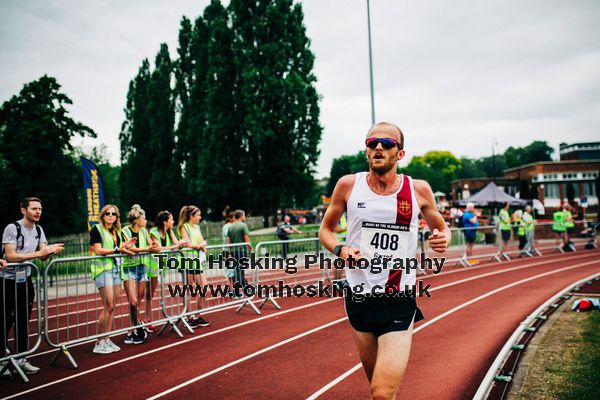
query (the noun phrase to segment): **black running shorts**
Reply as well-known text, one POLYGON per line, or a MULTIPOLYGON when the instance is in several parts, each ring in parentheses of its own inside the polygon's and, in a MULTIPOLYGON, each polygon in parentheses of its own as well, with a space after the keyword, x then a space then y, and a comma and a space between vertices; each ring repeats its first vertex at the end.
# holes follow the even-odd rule
POLYGON ((387 296, 381 297, 377 297, 365 296, 359 300, 349 295, 345 297, 345 305, 350 324, 356 331, 373 333, 377 337, 390 332, 407 330, 413 321, 417 322, 424 319, 423 314, 416 304, 416 299, 413 297, 391 297, 387 296))

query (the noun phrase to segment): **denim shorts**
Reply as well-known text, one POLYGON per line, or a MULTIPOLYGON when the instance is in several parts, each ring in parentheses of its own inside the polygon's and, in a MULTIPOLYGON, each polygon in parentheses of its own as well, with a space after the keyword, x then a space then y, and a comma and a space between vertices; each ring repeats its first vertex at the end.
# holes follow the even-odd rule
POLYGON ((107 286, 119 286, 123 283, 120 274, 119 267, 115 267, 110 270, 104 272, 99 275, 94 279, 96 284, 97 288, 101 288, 107 286))
POLYGON ((139 266, 123 267, 124 275, 124 280, 134 280, 138 282, 143 282, 148 281, 148 277, 146 271, 146 265, 137 265, 139 266))

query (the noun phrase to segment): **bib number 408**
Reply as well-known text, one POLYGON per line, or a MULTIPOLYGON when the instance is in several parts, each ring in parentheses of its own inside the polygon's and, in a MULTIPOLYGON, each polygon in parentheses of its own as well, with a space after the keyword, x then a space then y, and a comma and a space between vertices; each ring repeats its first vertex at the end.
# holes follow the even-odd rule
POLYGON ((387 249, 394 251, 398 249, 399 243, 399 235, 390 234, 386 233, 380 233, 378 232, 374 234, 370 244, 374 249, 389 250, 387 249))

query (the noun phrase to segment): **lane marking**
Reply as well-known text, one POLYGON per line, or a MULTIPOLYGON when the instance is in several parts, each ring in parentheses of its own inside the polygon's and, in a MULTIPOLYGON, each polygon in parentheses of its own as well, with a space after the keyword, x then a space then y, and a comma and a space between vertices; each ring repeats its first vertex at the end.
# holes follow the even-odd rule
POLYGON ((234 361, 212 370, 180 384, 147 399, 148 400, 152 400, 156 399, 180 389, 193 383, 215 374, 230 367, 241 363, 262 354, 309 335, 337 324, 346 320, 348 318, 344 317, 328 323, 315 328, 284 340, 243 357, 234 361))
MULTIPOLYGON (((335 297, 328 299, 319 301, 305 305, 278 312, 273 314, 264 316, 209 332, 160 347, 119 360, 90 369, 76 374, 52 381, 30 389, 5 397, 0 400, 10 399, 67 381, 82 376, 98 371, 155 353, 206 337, 265 320, 295 311, 327 303, 333 301, 342 299, 335 297)), ((532 264, 540 265, 552 262, 556 260, 552 259, 532 264)), ((489 274, 501 274, 507 270, 500 270, 489 274)), ((587 256, 583 255, 575 257, 579 258, 583 258, 587 256)), ((438 290, 438 288, 434 288, 430 291, 438 290)), ((460 280, 454 284, 462 283, 460 280)), ((570 259, 576 258, 572 256, 570 259)), ((523 268, 524 266, 515 268, 523 268)), ((482 276, 478 275, 474 278, 482 276)), ((471 278, 465 278, 471 280, 471 278)))
MULTIPOLYGON (((326 328, 347 320, 347 316, 300 334, 250 354, 244 357, 202 374, 148 398, 148 400, 154 400, 174 392, 230 367, 255 357, 306 336, 326 328)), ((591 264, 598 263, 594 260, 586 263, 577 264, 573 266, 547 272, 523 279, 493 290, 459 305, 441 314, 429 321, 423 324, 414 330, 415 333, 459 310, 483 299, 499 292, 526 282, 540 278, 545 276, 591 264)), ((352 373, 357 367, 360 368, 360 362, 344 374, 347 376, 352 373)), ((472 279, 468 279, 444 286, 445 287, 456 285, 472 279)), ((435 289, 439 291, 442 287, 435 289)))
MULTIPOLYGON (((551 271, 520 280, 496 289, 468 301, 445 312, 439 315, 427 322, 414 329, 413 335, 430 325, 470 305, 486 298, 492 295, 521 284, 550 275, 576 268, 596 263, 599 261, 591 261, 585 263, 577 264, 573 266, 551 271)), ((358 370, 361 369, 361 363, 358 363, 347 371, 330 382, 309 396, 306 400, 314 400, 358 370)))
POLYGON ((300 306, 250 320, 209 332, 173 343, 140 353, 93 368, 64 378, 58 379, 36 387, 2 398, 1 400, 10 399, 61 383, 67 381, 98 371, 152 354, 157 352, 175 347, 206 337, 214 335, 240 327, 253 324, 261 321, 303 309, 308 308, 330 302, 341 298, 332 298, 300 306))

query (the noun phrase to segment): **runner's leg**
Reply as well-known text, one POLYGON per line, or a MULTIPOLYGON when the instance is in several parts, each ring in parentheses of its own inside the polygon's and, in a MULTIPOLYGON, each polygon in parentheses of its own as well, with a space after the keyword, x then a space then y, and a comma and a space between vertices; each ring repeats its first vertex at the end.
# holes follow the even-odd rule
POLYGON ((358 349, 358 353, 364 370, 370 383, 371 382, 377 358, 378 340, 371 332, 360 332, 353 329, 354 338, 358 349))
POLYGON ((384 399, 388 400, 396 398, 396 392, 400 384, 407 366, 411 348, 413 324, 405 331, 400 331, 390 332, 379 337, 378 339, 377 358, 371 382, 371 395, 372 399, 384 399))

